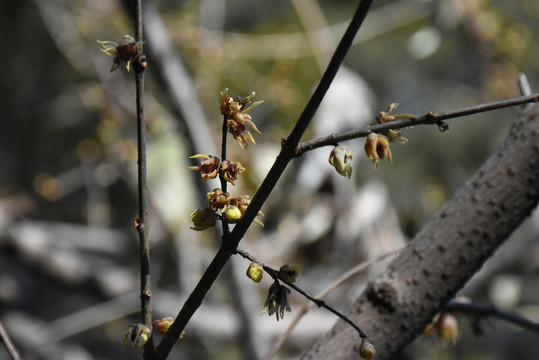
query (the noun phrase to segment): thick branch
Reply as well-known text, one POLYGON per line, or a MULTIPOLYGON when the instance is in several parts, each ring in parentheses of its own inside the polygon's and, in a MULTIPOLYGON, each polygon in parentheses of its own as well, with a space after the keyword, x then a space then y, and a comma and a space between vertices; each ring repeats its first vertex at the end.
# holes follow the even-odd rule
MULTIPOLYGON (((421 231, 389 266, 387 270, 370 282, 365 291, 354 303, 348 316, 362 326, 378 351, 376 359, 389 359, 398 353, 418 335, 432 318, 456 293, 535 208, 539 200, 539 104, 525 108, 520 117, 514 124, 506 140, 476 173, 421 231)), ((317 342, 303 358, 308 359, 326 359, 345 358, 355 352, 354 347, 359 341, 357 334, 340 321, 334 328, 317 342)))

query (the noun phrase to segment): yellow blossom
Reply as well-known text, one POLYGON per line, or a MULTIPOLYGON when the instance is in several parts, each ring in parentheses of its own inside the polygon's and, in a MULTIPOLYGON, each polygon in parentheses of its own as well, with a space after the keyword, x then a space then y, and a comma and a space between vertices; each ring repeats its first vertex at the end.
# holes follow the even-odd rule
POLYGON ((380 134, 370 133, 366 139, 365 148, 365 152, 368 157, 373 161, 375 169, 378 167, 378 161, 386 156, 392 164, 392 158, 391 151, 389 147, 389 141, 387 137, 380 134))
POLYGON ((110 56, 114 56, 113 64, 109 72, 111 72, 117 69, 122 61, 126 63, 126 67, 129 72, 130 70, 130 65, 134 60, 138 58, 142 51, 142 46, 144 42, 137 42, 132 36, 128 35, 124 35, 119 43, 114 42, 110 41, 96 41, 102 46, 101 52, 110 56))
POLYGON ((216 157, 209 155, 202 154, 198 154, 190 157, 192 159, 203 159, 202 163, 198 166, 194 166, 188 167, 189 170, 200 171, 203 180, 213 179, 213 178, 217 177, 220 167, 220 159, 216 157))
POLYGON ((352 162, 353 156, 351 152, 348 147, 342 146, 335 146, 330 154, 329 161, 330 164, 335 167, 336 171, 343 176, 351 177, 352 169, 352 162))

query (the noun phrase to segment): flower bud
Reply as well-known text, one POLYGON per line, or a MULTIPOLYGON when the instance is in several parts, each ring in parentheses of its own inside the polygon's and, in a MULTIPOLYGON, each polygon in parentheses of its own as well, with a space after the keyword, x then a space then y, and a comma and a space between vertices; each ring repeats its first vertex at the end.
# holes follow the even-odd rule
POLYGON ((281 279, 287 283, 293 283, 299 275, 299 267, 294 265, 286 264, 282 266, 281 266, 279 270, 279 274, 281 279))
POLYGON ((448 314, 444 314, 440 320, 438 327, 438 334, 440 338, 444 343, 446 345, 451 345, 455 344, 458 338, 458 323, 454 315, 448 314))
POLYGON ((336 170, 340 175, 344 176, 351 177, 352 169, 352 160, 353 156, 351 152, 348 147, 342 146, 336 146, 332 151, 329 158, 329 163, 334 166, 336 170))
POLYGON ((241 211, 240 210, 237 206, 231 205, 225 210, 224 215, 227 221, 231 223, 236 223, 241 219, 242 215, 241 211))
POLYGON ((192 229, 198 231, 202 231, 206 229, 215 225, 216 221, 216 215, 209 207, 204 209, 198 209, 194 210, 191 214, 192 220, 194 226, 190 227, 192 229))
POLYGON ((376 352, 375 348, 371 342, 366 338, 362 338, 361 344, 359 349, 359 353, 362 359, 372 359, 374 356, 376 352))
POLYGON ((125 347, 128 342, 131 342, 137 351, 146 344, 148 340, 151 335, 151 328, 143 324, 139 323, 140 324, 130 324, 126 329, 124 333, 124 339, 121 347, 125 347))
POLYGON ((257 283, 261 281, 264 272, 263 267, 259 264, 254 262, 249 265, 249 266, 247 270, 247 276, 257 283))

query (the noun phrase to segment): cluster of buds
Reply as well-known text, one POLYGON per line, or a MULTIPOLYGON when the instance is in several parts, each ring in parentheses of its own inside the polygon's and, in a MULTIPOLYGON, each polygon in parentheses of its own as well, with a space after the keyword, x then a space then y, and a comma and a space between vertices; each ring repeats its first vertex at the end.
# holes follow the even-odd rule
MULTIPOLYGON (((401 136, 400 131, 389 129, 390 130, 385 130, 380 134, 371 133, 367 136, 365 146, 365 152, 368 158, 372 160, 375 168, 377 168, 379 160, 384 159, 386 156, 391 163, 392 161, 391 151, 389 147, 389 142, 399 141, 401 145, 405 145, 408 140, 404 137, 401 136)), ((386 109, 386 111, 380 111, 376 119, 371 125, 381 124, 407 118, 412 119, 416 116, 409 114, 399 114, 391 115, 388 113, 397 108, 398 104, 396 103, 391 103, 386 109)))
POLYGON ((248 141, 255 143, 253 136, 246 128, 247 123, 256 132, 260 134, 260 132, 253 122, 251 117, 248 113, 264 101, 259 101, 252 103, 250 107, 245 108, 246 105, 251 102, 251 99, 255 96, 255 92, 253 92, 248 96, 242 99, 239 97, 234 99, 228 95, 228 89, 223 89, 220 94, 220 111, 225 117, 228 130, 239 143, 242 148, 246 147, 248 141))
POLYGON ((232 162, 228 160, 225 160, 221 162, 219 158, 215 156, 202 154, 197 154, 189 158, 194 159, 204 159, 199 166, 194 166, 188 167, 189 170, 198 171, 201 173, 203 180, 215 179, 220 173, 225 180, 233 185, 235 185, 234 181, 237 180, 238 175, 244 172, 245 169, 240 162, 232 162))
POLYGON ((432 322, 425 327, 423 334, 427 336, 432 335, 435 331, 442 342, 447 346, 455 344, 458 339, 458 322, 455 316, 445 313, 437 314, 432 322))
MULTIPOLYGON (((236 197, 231 197, 229 193, 224 193, 221 188, 216 188, 211 192, 207 193, 207 197, 209 201, 209 208, 197 209, 191 213, 193 225, 190 229, 201 231, 206 229, 214 225, 218 216, 216 212, 220 212, 220 215, 224 217, 229 223, 236 223, 241 220, 250 203, 249 196, 243 195, 236 197)), ((258 219, 252 221, 262 226, 264 224, 258 219)), ((259 211, 257 214, 263 216, 263 213, 259 211)))
POLYGON ((112 72, 120 66, 121 62, 125 62, 127 70, 130 71, 130 67, 131 63, 139 57, 142 52, 142 46, 144 42, 138 42, 130 35, 124 35, 119 43, 111 41, 96 41, 102 46, 101 52, 108 55, 114 56, 113 64, 109 72, 112 72))

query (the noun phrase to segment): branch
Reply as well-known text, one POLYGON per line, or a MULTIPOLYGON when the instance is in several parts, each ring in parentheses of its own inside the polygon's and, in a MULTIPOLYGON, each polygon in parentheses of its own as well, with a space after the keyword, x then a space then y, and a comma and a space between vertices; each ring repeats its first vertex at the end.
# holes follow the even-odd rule
POLYGON ((446 312, 456 312, 463 313, 471 318, 475 321, 485 317, 494 317, 506 321, 522 328, 533 332, 539 335, 539 323, 530 320, 514 312, 506 310, 500 309, 492 305, 459 302, 455 301, 450 301, 442 308, 446 312))
POLYGON ((491 102, 483 104, 466 107, 445 112, 438 114, 431 112, 421 116, 413 118, 405 118, 386 123, 366 126, 358 130, 352 130, 330 135, 325 137, 311 140, 300 143, 295 150, 295 156, 300 156, 307 152, 321 147, 333 145, 334 146, 341 142, 367 136, 371 132, 379 133, 385 130, 394 129, 398 129, 417 125, 432 124, 443 126, 443 121, 450 119, 499 109, 507 107, 516 106, 531 103, 535 103, 539 101, 539 94, 533 94, 509 99, 491 102))
MULTIPOLYGON (((394 257, 400 253, 401 249, 398 249, 382 255, 380 257, 373 259, 364 261, 345 272, 325 289, 316 295, 315 298, 321 299, 327 296, 332 291, 358 274, 369 268, 373 264, 389 258, 394 257)), ((310 302, 302 306, 297 312, 295 317, 290 322, 286 330, 275 340, 273 345, 269 352, 264 356, 264 360, 269 360, 273 359, 300 320, 313 306, 310 302)))
MULTIPOLYGON (((152 325, 151 306, 150 302, 151 298, 149 241, 148 237, 150 224, 149 225, 146 156, 146 130, 145 113, 144 90, 144 79, 146 64, 146 60, 141 47, 140 54, 133 65, 135 74, 136 88, 137 125, 138 173, 138 218, 134 221, 139 237, 140 261, 140 281, 141 291, 140 295, 141 307, 142 323, 146 326, 151 329, 152 325)), ((141 0, 137 0, 135 6, 135 35, 136 41, 143 42, 142 15, 141 0)), ((153 348, 153 341, 151 337, 144 347, 144 357, 148 358, 153 348)))
POLYGON ((230 236, 226 246, 221 247, 210 264, 197 285, 183 306, 169 330, 155 349, 153 359, 166 359, 174 344, 190 319, 198 308, 224 266, 235 251, 238 244, 253 221, 289 162, 294 156, 294 150, 333 80, 338 69, 352 43, 353 38, 359 29, 369 10, 372 0, 361 0, 357 10, 336 51, 322 79, 287 140, 283 142, 282 149, 273 166, 255 195, 241 220, 236 225, 230 236))
MULTIPOLYGON (((361 324, 370 335, 370 339, 378 351, 377 360, 391 359, 415 338, 432 318, 454 296, 493 253, 527 217, 539 202, 539 104, 525 108, 513 125, 506 139, 477 172, 423 228, 386 270, 370 282, 361 296, 352 304, 348 316, 361 324)), ((340 321, 332 330, 318 340, 303 359, 325 359, 344 358, 355 352, 354 348, 357 344, 357 336, 340 321)))
POLYGON ((274 280, 278 279, 282 281, 287 285, 302 295, 307 299, 315 304, 316 306, 325 308, 326 309, 346 322, 357 331, 361 338, 367 338, 366 333, 360 327, 347 317, 343 314, 332 307, 326 304, 324 300, 316 297, 311 296, 302 289, 292 283, 288 282, 280 276, 280 272, 277 270, 265 265, 259 261, 254 257, 245 251, 237 248, 236 253, 247 259, 251 261, 259 264, 263 267, 264 271, 270 275, 274 280))

